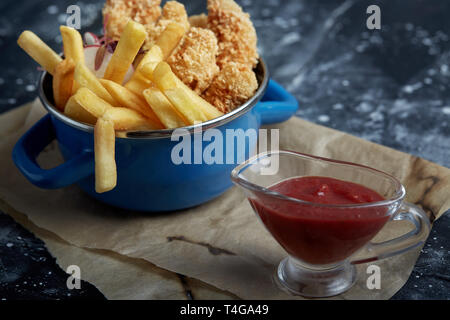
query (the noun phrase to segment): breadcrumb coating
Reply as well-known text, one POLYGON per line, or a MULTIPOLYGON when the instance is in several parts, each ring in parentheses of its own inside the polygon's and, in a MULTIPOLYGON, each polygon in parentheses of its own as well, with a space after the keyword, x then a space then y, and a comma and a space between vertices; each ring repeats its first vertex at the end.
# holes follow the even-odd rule
POLYGON ((199 15, 194 15, 189 17, 189 22, 192 28, 193 27, 203 28, 207 29, 208 27, 208 16, 205 14, 201 14, 199 15))
POLYGON ((176 22, 182 25, 186 30, 186 31, 190 29, 190 24, 188 19, 188 15, 184 5, 176 1, 168 1, 164 6, 162 10, 162 15, 160 19, 157 24, 158 25, 164 27, 164 28, 172 22, 176 22))
POLYGON ((179 45, 171 56, 167 61, 176 75, 188 86, 193 90, 199 94, 206 90, 220 70, 216 63, 216 57, 218 53, 218 46, 216 37, 212 31, 205 29, 193 27, 184 37, 179 45))
POLYGON ((249 100, 255 93, 258 88, 258 82, 256 76, 251 67, 247 65, 238 63, 230 62, 224 66, 218 75, 213 81, 210 87, 203 93, 203 98, 212 104, 220 111, 224 113, 229 113, 249 100))
POLYGON ((143 49, 150 49, 156 40, 170 23, 174 23, 175 22, 183 26, 186 32, 190 29, 190 25, 187 12, 183 4, 176 1, 168 1, 164 6, 162 10, 162 14, 160 18, 156 24, 149 25, 145 26, 149 35, 145 45, 143 49))
POLYGON ((240 106, 255 94, 258 84, 253 68, 258 64, 257 39, 257 34, 248 14, 233 0, 208 0, 208 15, 202 14, 189 17, 183 4, 176 1, 168 1, 161 10, 161 0, 107 0, 103 12, 106 25, 106 35, 114 40, 118 40, 126 24, 131 19, 144 25, 149 35, 143 49, 148 50, 168 25, 175 22, 183 26, 187 33, 167 61, 176 75, 189 87, 223 112, 227 113, 240 106))
POLYGON ((247 65, 252 68, 257 65, 259 56, 257 50, 257 35, 249 14, 245 13, 239 5, 232 0, 208 0, 208 26, 215 34, 219 42, 219 55, 217 59, 218 65, 222 68, 229 62, 237 62, 247 65))
POLYGON ((103 9, 103 15, 106 31, 106 36, 113 40, 119 40, 122 33, 127 23, 131 19, 146 26, 155 24, 161 16, 161 0, 107 0, 103 9))

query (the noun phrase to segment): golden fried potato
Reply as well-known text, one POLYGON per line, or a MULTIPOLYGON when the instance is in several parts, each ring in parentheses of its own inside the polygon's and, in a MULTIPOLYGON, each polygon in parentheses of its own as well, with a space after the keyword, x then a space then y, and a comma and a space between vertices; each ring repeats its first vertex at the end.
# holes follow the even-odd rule
POLYGON ((155 130, 160 129, 154 127, 148 120, 148 119, 139 113, 131 109, 125 108, 116 108, 118 107, 106 110, 102 117, 105 120, 111 121, 114 125, 115 130, 121 131, 146 130, 155 130))
POLYGON ((88 124, 95 125, 97 121, 97 118, 80 105, 73 96, 67 101, 65 108, 64 109, 64 114, 70 118, 77 121, 88 124))
POLYGON ((203 13, 204 14, 190 16, 189 18, 189 22, 192 28, 193 27, 208 29, 208 17, 207 15, 203 13))
POLYGON ((186 32, 186 28, 177 23, 170 23, 156 41, 155 45, 159 47, 163 54, 163 60, 165 60, 171 55, 173 51, 177 46, 185 34, 186 32))
POLYGON ((113 190, 117 184, 117 170, 115 158, 115 133, 113 121, 106 120, 101 118, 97 120, 94 132, 95 165, 95 185, 97 193, 104 193, 113 190))
POLYGON ((145 100, 142 99, 137 95, 126 88, 112 81, 103 79, 99 81, 102 83, 102 84, 114 98, 116 100, 124 107, 134 110, 145 116, 154 128, 163 129, 164 127, 163 125, 150 107, 145 100))
POLYGON ((114 107, 104 100, 98 97, 97 95, 87 88, 84 87, 79 89, 73 97, 78 104, 82 106, 85 110, 97 118, 102 117, 105 112, 109 109, 114 108, 114 107))
POLYGON ((97 96, 106 101, 113 106, 120 106, 119 104, 109 93, 102 85, 99 80, 91 70, 83 63, 78 63, 75 69, 74 78, 76 83, 82 88, 84 87, 87 88, 97 95, 97 96))
POLYGON ((76 29, 65 26, 60 26, 60 30, 62 37, 65 59, 72 59, 76 64, 80 62, 84 63, 85 59, 83 41, 80 33, 76 29))
POLYGON ((164 124, 166 128, 170 129, 174 129, 183 127, 188 125, 187 121, 183 120, 183 116, 174 108, 170 102, 166 97, 159 89, 155 88, 151 88, 144 91, 144 96, 146 100, 160 120, 164 124))
POLYGON ((104 79, 113 81, 119 84, 122 84, 129 69, 142 46, 147 36, 144 26, 134 21, 130 20, 124 30, 122 34, 105 72, 104 79))
POLYGON ((17 42, 20 47, 40 65, 48 72, 52 75, 54 75, 56 67, 62 60, 62 58, 42 41, 39 37, 32 32, 27 30, 21 33, 17 42))
POLYGON ((152 47, 144 56, 140 61, 131 79, 126 83, 125 87, 142 97, 143 97, 143 91, 153 86, 150 80, 141 73, 144 66, 150 65, 154 66, 152 72, 158 63, 168 58, 172 52, 176 47, 184 35, 185 33, 185 29, 177 23, 170 23, 160 36, 152 47))
POLYGON ((188 95, 180 84, 181 81, 175 76, 167 63, 161 62, 157 67, 153 73, 152 80, 164 94, 183 117, 187 120, 190 125, 192 125, 207 121, 208 119, 202 111, 192 100, 190 96, 188 95))
POLYGON ((55 105, 60 111, 64 111, 64 108, 67 102, 72 95, 72 91, 74 80, 74 76, 75 64, 71 57, 62 61, 56 66, 52 84, 53 88, 53 93, 55 105))
POLYGON ((175 75, 168 64, 162 61, 157 67, 153 73, 152 78, 153 81, 158 87, 167 97, 175 108, 188 120, 190 124, 212 120, 217 118, 223 116, 223 113, 198 95, 188 87, 179 79, 175 75))

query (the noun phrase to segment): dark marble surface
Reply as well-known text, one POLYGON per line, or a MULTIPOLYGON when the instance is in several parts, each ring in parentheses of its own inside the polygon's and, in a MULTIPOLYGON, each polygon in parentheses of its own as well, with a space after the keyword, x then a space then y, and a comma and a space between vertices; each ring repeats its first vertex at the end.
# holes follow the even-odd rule
MULTIPOLYGON (((387 1, 327 0, 316 1, 298 0, 244 0, 239 1, 252 16, 260 38, 260 51, 268 63, 273 77, 298 97, 301 107, 298 115, 307 120, 334 128, 426 159, 450 167, 450 21, 446 15, 450 10, 450 2, 438 0, 391 0, 387 1), (382 31, 369 31, 366 27, 366 7, 377 3, 382 9, 382 31)), ((67 6, 75 2, 68 0, 17 1, 3 0, 0 4, 0 68, 0 112, 4 112, 35 98, 38 73, 35 63, 16 46, 16 39, 23 28, 32 30, 57 51, 61 50, 61 39, 57 27, 65 22, 67 6)), ((99 298, 104 297, 94 287, 85 285, 85 290, 69 296, 65 283, 67 277, 46 250, 44 244, 5 215, 0 212, 0 299, 40 298, 44 299, 99 298)), ((450 299, 450 263, 449 259, 450 219, 448 214, 437 222, 409 281, 393 299, 450 299)), ((101 32, 100 10, 103 1, 86 0, 76 2, 81 8, 83 30, 101 32)), ((203 12, 205 8, 205 0, 183 1, 191 14, 203 12)))
POLYGON ((42 241, 38 239, 30 232, 19 225, 11 218, 4 214, 0 214, 0 300, 23 299, 29 300, 33 299, 48 300, 76 300, 85 298, 92 299, 105 299, 102 293, 92 285, 84 281, 81 282, 81 290, 68 290, 66 283, 68 276, 57 264, 55 258, 50 255, 42 241))

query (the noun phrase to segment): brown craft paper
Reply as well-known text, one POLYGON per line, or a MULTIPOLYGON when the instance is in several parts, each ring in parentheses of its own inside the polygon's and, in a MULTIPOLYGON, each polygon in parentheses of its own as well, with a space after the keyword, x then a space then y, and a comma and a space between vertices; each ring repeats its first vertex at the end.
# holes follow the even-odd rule
POLYGON ((83 271, 80 278, 94 284, 108 299, 155 300, 162 299, 166 300, 209 299, 235 299, 234 295, 219 290, 200 281, 182 276, 157 267, 142 259, 132 259, 110 251, 79 248, 69 244, 49 231, 38 228, 23 215, 0 201, 0 210, 10 215, 19 223, 44 241, 49 251, 57 258, 57 262, 63 270, 72 265, 76 264, 83 271))
MULTIPOLYGON (((240 190, 234 188, 218 199, 195 209, 164 215, 141 214, 112 208, 91 199, 74 186, 54 191, 42 190, 33 186, 20 174, 11 161, 10 155, 14 144, 23 133, 45 113, 36 102, 27 112, 20 111, 0 117, 0 128, 5 121, 9 123, 7 132, 2 133, 0 167, 2 171, 0 182, 0 197, 7 205, 24 214, 37 227, 51 232, 66 242, 79 248, 94 249, 98 252, 110 251, 129 258, 130 264, 138 259, 145 260, 161 268, 197 279, 245 299, 284 299, 295 298, 279 290, 271 279, 277 265, 286 254, 258 221, 240 190)), ((329 129, 296 118, 276 127, 280 127, 280 147, 331 158, 355 162, 374 167, 395 175, 404 183, 408 191, 408 200, 425 208, 433 221, 450 208, 450 170, 429 162, 329 129)), ((358 282, 352 289, 338 298, 345 299, 388 299, 400 289, 408 279, 418 255, 419 249, 406 254, 375 263, 381 268, 382 276, 381 290, 368 290, 366 284, 366 265, 358 266, 359 274, 358 282)), ((377 239, 384 240, 404 232, 411 227, 402 223, 396 223, 388 226, 377 239)), ((48 148, 39 161, 46 167, 58 157, 57 148, 48 148)), ((85 255, 80 255, 80 265, 82 259, 90 259, 85 255)), ((136 281, 142 276, 136 274, 136 281)))

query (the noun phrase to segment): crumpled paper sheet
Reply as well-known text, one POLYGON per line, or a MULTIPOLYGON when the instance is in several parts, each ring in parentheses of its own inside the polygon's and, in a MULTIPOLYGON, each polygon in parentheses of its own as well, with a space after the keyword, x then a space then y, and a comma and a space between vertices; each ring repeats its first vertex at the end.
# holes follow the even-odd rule
POLYGON ((57 258, 57 262, 63 270, 72 265, 80 267, 82 279, 94 284, 103 293, 106 298, 120 300, 126 299, 133 300, 177 300, 200 299, 213 299, 218 300, 235 298, 232 294, 221 291, 200 281, 182 276, 157 267, 142 259, 131 259, 111 251, 79 248, 69 244, 51 232, 37 227, 23 214, 16 211, 0 200, 0 210, 10 215, 19 223, 44 241, 49 251, 57 258))
MULTIPOLYGON (((74 186, 54 191, 42 190, 31 185, 14 166, 10 156, 13 146, 23 133, 45 113, 36 101, 27 112, 16 111, 0 117, 0 129, 3 122, 8 123, 8 130, 2 133, 0 147, 1 159, 0 199, 16 211, 23 213, 38 228, 49 231, 70 245, 87 250, 91 253, 110 252, 127 258, 127 263, 144 260, 160 268, 202 281, 242 299, 299 299, 279 290, 271 279, 276 267, 286 254, 259 222, 256 218, 242 192, 234 188, 218 199, 195 209, 169 214, 160 215, 136 213, 113 208, 91 199, 74 186)), ((423 206, 433 221, 450 208, 450 170, 429 162, 329 129, 296 118, 275 127, 280 127, 280 148, 369 165, 395 175, 404 183, 408 191, 408 200, 423 206)), ((374 263, 381 268, 382 275, 381 290, 369 290, 366 285, 366 265, 358 266, 359 274, 358 282, 351 290, 336 298, 345 299, 388 299, 398 291, 406 282, 418 257, 419 249, 403 255, 374 263)), ((378 238, 383 241, 408 230, 410 225, 396 223, 388 226, 378 238)), ((58 157, 56 148, 50 148, 41 156, 40 163, 47 166, 58 157)), ((97 256, 84 254, 78 259, 102 259, 97 256)), ((135 274, 135 281, 130 281, 129 292, 133 283, 139 283, 140 274, 135 274)), ((129 265, 118 265, 117 268, 129 268, 129 265)), ((86 280, 96 284, 95 277, 86 280)))

